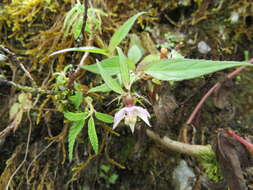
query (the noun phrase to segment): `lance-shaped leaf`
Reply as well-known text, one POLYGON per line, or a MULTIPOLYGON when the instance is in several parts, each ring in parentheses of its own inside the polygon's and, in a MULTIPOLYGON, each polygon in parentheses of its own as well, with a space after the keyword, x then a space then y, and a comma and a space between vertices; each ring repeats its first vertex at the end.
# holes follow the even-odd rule
POLYGON ((135 63, 136 63, 141 59, 142 55, 143 55, 141 49, 136 45, 134 45, 129 49, 128 54, 128 58, 135 63))
MULTIPOLYGON (((108 58, 101 61, 100 60, 100 64, 106 72, 110 75, 114 75, 119 73, 120 71, 119 61, 119 57, 117 56, 113 56, 115 57, 108 58)), ((97 64, 93 64, 91 65, 86 65, 80 67, 84 69, 85 69, 91 72, 98 74, 100 74, 99 68, 98 68, 97 64)))
POLYGON ((72 31, 71 31, 74 35, 75 39, 77 39, 81 32, 82 27, 83 23, 83 17, 84 11, 85 9, 83 5, 79 3, 77 3, 66 15, 63 26, 64 32, 64 38, 68 35, 70 34, 70 30, 72 26, 72 31))
POLYGON ((93 117, 90 117, 89 121, 88 122, 88 134, 90 142, 95 153, 98 153, 98 139, 96 131, 93 117))
POLYGON ((79 15, 76 20, 72 27, 72 32, 74 36, 75 40, 77 40, 81 33, 83 25, 83 19, 84 21, 83 16, 84 15, 79 15))
POLYGON ((114 119, 114 117, 108 114, 97 112, 96 111, 95 116, 97 119, 106 123, 110 123, 108 124, 113 123, 114 119))
POLYGON ((108 55, 108 50, 95 47, 91 46, 84 46, 86 47, 81 47, 69 48, 63 49, 55 52, 49 55, 52 56, 58 54, 69 52, 75 51, 86 52, 95 53, 99 54, 108 55))
POLYGON ((119 83, 110 76, 103 68, 100 64, 101 63, 97 62, 97 65, 99 69, 101 75, 103 79, 109 88, 110 88, 114 91, 120 94, 123 94, 124 92, 122 88, 119 83))
POLYGON ((82 129, 84 125, 85 120, 83 119, 84 120, 75 121, 71 127, 69 131, 68 140, 68 146, 69 160, 71 161, 73 157, 73 150, 75 142, 77 136, 80 132, 82 129))
MULTIPOLYGON (((92 93, 97 92, 110 92, 111 91, 111 87, 110 89, 104 82, 104 84, 94 87, 88 90, 90 91, 87 92, 91 93, 94 92, 92 93)), ((115 80, 114 78, 113 80, 115 80)))
POLYGON ((117 47, 117 51, 119 56, 120 67, 120 71, 121 79, 125 87, 125 88, 129 90, 130 86, 130 78, 128 65, 126 57, 121 49, 117 47))
POLYGON ((75 95, 69 97, 68 99, 72 101, 76 108, 77 110, 83 101, 83 95, 81 91, 77 91, 76 90, 75 95))
POLYGON ((73 113, 75 112, 64 112, 64 117, 69 120, 72 121, 77 121, 86 119, 86 118, 88 114, 85 112, 73 113))
POLYGON ((138 13, 131 17, 118 29, 117 30, 113 35, 110 41, 109 46, 108 48, 111 53, 115 50, 115 49, 125 37, 126 37, 130 30, 132 26, 136 20, 139 16, 145 13, 146 12, 142 12, 138 13))
POLYGON ((157 61, 144 67, 144 71, 145 73, 150 75, 157 79, 162 80, 168 80, 177 81, 199 77, 204 75, 207 74, 228 68, 239 66, 252 66, 252 65, 246 62, 230 61, 213 61, 209 60, 187 59, 183 59, 179 58, 181 59, 169 59, 157 61))

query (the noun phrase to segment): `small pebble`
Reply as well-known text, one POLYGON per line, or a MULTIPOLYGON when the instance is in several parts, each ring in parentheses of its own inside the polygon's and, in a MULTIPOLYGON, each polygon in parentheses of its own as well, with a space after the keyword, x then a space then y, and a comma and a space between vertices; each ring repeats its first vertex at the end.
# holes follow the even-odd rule
POLYGON ((211 52, 211 47, 205 42, 204 41, 200 41, 198 44, 198 51, 203 54, 207 54, 210 50, 211 52))

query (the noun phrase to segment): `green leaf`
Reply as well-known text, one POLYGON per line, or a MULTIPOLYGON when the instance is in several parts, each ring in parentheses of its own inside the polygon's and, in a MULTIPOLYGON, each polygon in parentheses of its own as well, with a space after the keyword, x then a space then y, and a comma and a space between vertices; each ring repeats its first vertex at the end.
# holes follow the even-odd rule
POLYGON ((149 62, 159 61, 160 59, 160 54, 150 54, 146 56, 145 56, 141 62, 141 63, 146 62, 148 63, 149 62))
POLYGON ((75 40, 77 40, 81 33, 83 25, 83 15, 79 15, 77 19, 76 20, 76 21, 72 27, 72 32, 74 36, 75 40))
POLYGON ((77 110, 83 101, 83 95, 81 91, 77 91, 76 90, 75 95, 69 97, 68 99, 72 101, 76 108, 77 110))
POLYGON ((97 119, 106 123, 110 123, 109 124, 113 123, 114 119, 115 118, 111 116, 111 115, 103 113, 97 112, 96 111, 95 116, 97 119))
POLYGON ((78 12, 74 12, 74 15, 73 13, 72 18, 70 18, 66 27, 65 29, 64 27, 64 38, 65 38, 69 35, 70 35, 72 31, 70 33, 71 27, 73 30, 73 25, 75 21, 79 16, 78 12))
POLYGON ((108 165, 102 164, 100 167, 100 169, 104 171, 106 173, 108 173, 111 167, 108 165))
POLYGON ((9 116, 10 120, 16 119, 15 118, 17 114, 20 110, 22 107, 23 106, 19 103, 14 103, 11 107, 9 111, 9 116))
POLYGON ((143 58, 143 59, 138 65, 136 70, 139 71, 143 71, 147 66, 148 65, 151 63, 156 61, 156 62, 160 60, 160 54, 150 54, 146 56, 143 58))
POLYGON ((142 53, 139 47, 135 45, 134 45, 129 49, 128 54, 128 58, 134 62, 135 63, 136 63, 141 59, 142 55, 142 53))
POLYGON ((110 88, 114 91, 120 94, 123 94, 124 92, 120 85, 119 84, 116 80, 113 80, 113 79, 103 68, 100 64, 101 63, 97 62, 97 65, 99 69, 101 75, 103 79, 109 88, 110 88))
POLYGON ((32 107, 32 103, 31 98, 29 93, 21 93, 18 97, 18 99, 20 103, 21 104, 23 109, 31 109, 32 107))
POLYGON ((96 131, 93 117, 90 117, 89 121, 88 122, 88 134, 90 141, 90 142, 95 153, 98 153, 98 140, 96 131))
POLYGON ((115 184, 118 178, 118 175, 114 173, 114 174, 111 175, 108 180, 110 184, 115 184))
POLYGON ((171 54, 171 58, 182 58, 183 60, 184 56, 183 56, 178 52, 176 50, 172 49, 170 53, 171 54))
POLYGON ((130 86, 130 78, 128 65, 127 60, 123 52, 120 48, 117 47, 117 51, 119 56, 120 68, 121 79, 125 87, 125 88, 129 90, 130 86))
POLYGON ((64 117, 68 120, 73 121, 77 121, 86 119, 88 115, 87 112, 81 112, 77 113, 71 112, 64 112, 64 117))
POLYGON ((135 44, 141 52, 142 56, 145 52, 145 50, 142 44, 142 43, 141 39, 135 34, 134 33, 130 34, 130 47, 134 46, 135 44))
POLYGON ((115 50, 115 49, 125 37, 126 37, 130 30, 132 26, 136 20, 139 16, 145 13, 146 12, 142 12, 138 13, 131 17, 118 29, 117 30, 113 35, 110 41, 109 46, 108 48, 111 53, 115 50))
POLYGON ((136 68, 135 63, 131 60, 127 58, 126 59, 126 60, 129 70, 135 70, 136 68))
POLYGON ((78 36, 77 37, 78 31, 80 30, 80 26, 82 30, 82 24, 80 25, 81 22, 83 22, 83 18, 82 19, 82 20, 79 18, 83 17, 84 10, 85 10, 83 5, 79 3, 77 3, 66 15, 63 26, 64 34, 64 38, 70 34, 70 30, 72 26, 72 35, 73 33, 76 40, 80 34, 80 32, 78 36))
POLYGON ((68 140, 68 146, 69 160, 71 161, 73 157, 73 150, 75 142, 77 136, 80 132, 82 129, 84 125, 85 119, 77 121, 75 121, 71 127, 69 131, 68 140))
POLYGON ((108 51, 105 49, 103 49, 91 46, 87 46, 83 47, 69 48, 68 48, 61 50, 59 50, 49 55, 50 56, 52 56, 58 54, 69 52, 75 51, 86 52, 95 53, 99 54, 108 55, 108 51))
MULTIPOLYGON (((106 72, 110 75, 114 75, 120 73, 119 58, 118 56, 113 56, 115 57, 108 58, 101 61, 100 60, 100 64, 106 72)), ((91 72, 98 74, 100 74, 99 68, 98 68, 97 64, 93 64, 91 65, 85 65, 80 67, 84 69, 85 69, 91 72)))
MULTIPOLYGON (((103 93, 108 92, 112 91, 112 89, 108 87, 109 86, 105 83, 103 84, 102 84, 98 86, 94 87, 90 89, 89 89, 88 93, 97 92, 105 92, 103 93)), ((118 79, 117 79, 112 79, 115 80, 117 83, 118 79)))
POLYGON ((152 63, 145 67, 144 70, 145 73, 150 75, 159 80, 168 80, 177 81, 199 77, 203 75, 207 74, 228 68, 239 66, 252 66, 252 65, 246 62, 228 61, 213 61, 207 60, 187 59, 165 59, 167 60, 163 60, 152 63))
POLYGON ((101 16, 107 16, 106 12, 105 14, 101 9, 91 8, 89 8, 88 11, 88 17, 86 22, 86 26, 85 30, 90 33, 95 31, 97 30, 101 31, 101 16))
POLYGON ((19 111, 16 115, 16 116, 11 124, 11 126, 13 130, 13 132, 15 132, 22 120, 23 114, 24 112, 22 108, 20 111, 19 109, 19 111))
POLYGON ((68 12, 67 12, 64 22, 63 26, 64 34, 64 39, 69 33, 69 31, 72 25, 72 22, 70 22, 71 20, 71 15, 73 18, 73 16, 77 10, 77 7, 75 6, 68 12))
MULTIPOLYGON (((111 91, 111 87, 110 89, 104 82, 104 84, 94 87, 90 89, 89 89, 88 93, 97 92, 110 92, 111 91)), ((112 79, 115 80, 117 79, 112 79)))

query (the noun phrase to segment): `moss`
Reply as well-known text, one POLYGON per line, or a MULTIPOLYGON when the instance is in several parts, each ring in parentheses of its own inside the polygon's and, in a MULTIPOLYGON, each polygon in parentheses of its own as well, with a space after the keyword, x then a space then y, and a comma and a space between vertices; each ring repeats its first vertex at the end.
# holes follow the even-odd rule
POLYGON ((10 4, 6 4, 3 8, 3 9, 0 13, 0 21, 6 23, 8 27, 12 29, 12 34, 7 37, 11 38, 15 38, 23 43, 26 37, 30 36, 35 34, 35 31, 30 30, 34 25, 38 24, 38 19, 45 19, 46 15, 56 11, 59 6, 58 2, 51 3, 45 0, 13 0, 10 4))
POLYGON ((217 182, 223 179, 223 177, 220 170, 218 163, 216 159, 216 156, 214 152, 200 152, 199 155, 199 159, 198 157, 201 166, 203 169, 203 170, 207 175, 210 179, 216 182, 217 182))

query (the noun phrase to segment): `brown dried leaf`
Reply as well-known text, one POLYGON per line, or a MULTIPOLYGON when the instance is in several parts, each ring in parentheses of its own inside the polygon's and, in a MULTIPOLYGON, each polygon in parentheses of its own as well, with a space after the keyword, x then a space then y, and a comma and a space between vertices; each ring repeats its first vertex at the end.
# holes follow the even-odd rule
POLYGON ((219 163, 224 176, 225 180, 227 184, 230 188, 232 190, 245 190, 247 189, 245 180, 244 178, 242 169, 246 168, 247 167, 251 164, 250 158, 248 153, 244 146, 239 142, 233 138, 232 138, 225 133, 224 130, 222 130, 218 132, 216 150, 217 159, 219 163))

